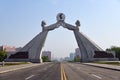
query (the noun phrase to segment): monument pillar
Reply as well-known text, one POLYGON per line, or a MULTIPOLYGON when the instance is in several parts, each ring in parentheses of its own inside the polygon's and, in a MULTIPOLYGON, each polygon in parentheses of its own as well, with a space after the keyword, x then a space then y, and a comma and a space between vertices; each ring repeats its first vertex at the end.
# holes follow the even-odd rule
POLYGON ((86 49, 84 45, 84 44, 81 39, 81 35, 78 30, 74 30, 74 34, 79 48, 80 49, 81 57, 81 62, 86 62, 88 60, 86 60, 88 57, 86 49))
POLYGON ((42 64, 42 58, 41 60, 42 55, 41 57, 42 53, 42 49, 44 45, 48 32, 49 31, 43 31, 40 33, 32 40, 25 46, 21 49, 21 52, 27 51, 29 54, 29 60, 32 62, 41 62, 42 64))

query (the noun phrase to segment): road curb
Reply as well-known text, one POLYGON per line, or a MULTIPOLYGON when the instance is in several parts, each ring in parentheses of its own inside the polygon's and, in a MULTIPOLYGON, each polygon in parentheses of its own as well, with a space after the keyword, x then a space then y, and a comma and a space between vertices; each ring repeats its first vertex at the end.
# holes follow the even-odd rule
POLYGON ((118 71, 120 71, 120 69, 111 68, 107 67, 100 66, 88 64, 84 64, 83 62, 83 65, 86 65, 96 67, 107 69, 118 71))

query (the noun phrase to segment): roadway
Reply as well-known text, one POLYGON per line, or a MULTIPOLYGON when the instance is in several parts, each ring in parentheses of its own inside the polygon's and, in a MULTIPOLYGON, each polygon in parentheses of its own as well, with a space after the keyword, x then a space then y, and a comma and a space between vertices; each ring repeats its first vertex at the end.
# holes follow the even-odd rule
POLYGON ((66 74, 67 80, 120 80, 120 71, 111 70, 102 68, 95 67, 81 64, 79 63, 80 64, 76 63, 63 63, 62 66, 63 64, 64 68, 66 74))
POLYGON ((61 74, 62 75, 64 72, 65 74, 66 80, 120 80, 120 71, 111 70, 102 68, 95 67, 76 63, 69 63, 65 62, 67 63, 48 63, 41 65, 31 67, 23 69, 12 71, 0 74, 0 80, 62 80, 61 74), (61 72, 61 70, 63 70, 62 73, 61 72), (62 69, 61 67, 62 65, 62 69))
POLYGON ((47 63, 42 65, 36 66, 35 66, 28 68, 18 70, 12 71, 5 73, 0 74, 0 80, 60 80, 61 79, 60 68, 60 63, 47 63))

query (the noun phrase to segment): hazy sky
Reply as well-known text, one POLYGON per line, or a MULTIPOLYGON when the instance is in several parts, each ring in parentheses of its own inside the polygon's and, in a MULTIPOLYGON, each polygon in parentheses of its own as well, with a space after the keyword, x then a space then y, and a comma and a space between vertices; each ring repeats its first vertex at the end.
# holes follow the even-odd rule
MULTIPOLYGON (((104 49, 108 48, 113 45, 118 46, 120 46, 120 0, 0 0, 0 45, 7 45, 11 46, 22 47, 27 43, 39 33, 40 33, 42 29, 40 25, 42 20, 45 20, 47 24, 48 25, 52 24, 56 22, 56 15, 60 12, 64 13, 66 16, 66 22, 72 24, 73 26, 75 22, 78 18, 81 22, 81 24, 80 31, 87 35, 90 38, 95 42, 102 48, 104 49)), ((72 52, 78 47, 74 36, 73 32, 63 28, 64 27, 59 27, 61 28, 56 29, 53 31, 49 32, 44 48, 44 50, 48 50, 53 52, 54 57, 61 57, 68 56, 69 53, 72 52)))

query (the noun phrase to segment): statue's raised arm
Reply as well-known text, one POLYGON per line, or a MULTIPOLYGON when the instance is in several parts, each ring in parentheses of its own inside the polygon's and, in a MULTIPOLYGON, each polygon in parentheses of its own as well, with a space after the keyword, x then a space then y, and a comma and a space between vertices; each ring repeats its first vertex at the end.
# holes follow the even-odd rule
POLYGON ((64 22, 62 25, 63 27, 68 29, 71 30, 79 30, 80 25, 80 21, 78 20, 75 22, 76 26, 74 26, 70 24, 64 22))
POLYGON ((46 24, 46 22, 44 21, 41 22, 42 30, 42 31, 46 31, 47 30, 48 31, 53 30, 59 27, 60 25, 57 23, 51 24, 53 25, 45 26, 46 24))
POLYGON ((65 23, 65 15, 63 13, 59 13, 56 18, 57 20, 57 22, 51 25, 47 26, 45 26, 46 24, 46 22, 44 21, 41 22, 42 30, 43 31, 48 31, 53 30, 59 27, 59 26, 63 26, 63 27, 68 29, 71 30, 79 30, 80 25, 80 21, 78 20, 75 22, 76 26, 70 25, 72 24, 65 23))

